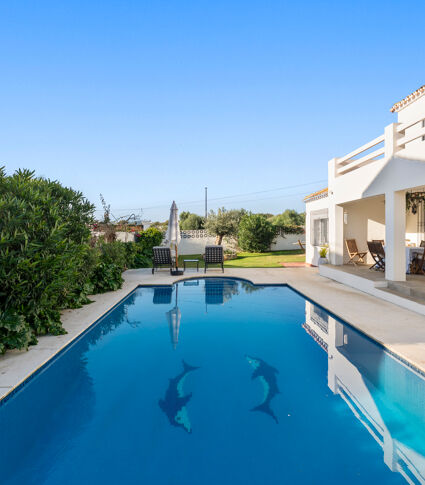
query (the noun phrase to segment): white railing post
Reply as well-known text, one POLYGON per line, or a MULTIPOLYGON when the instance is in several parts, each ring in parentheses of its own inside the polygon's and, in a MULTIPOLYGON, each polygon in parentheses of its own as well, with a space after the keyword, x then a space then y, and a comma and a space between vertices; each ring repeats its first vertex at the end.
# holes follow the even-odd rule
POLYGON ((384 142, 385 150, 384 155, 385 159, 389 159, 394 156, 397 151, 398 151, 397 142, 399 135, 397 129, 398 123, 393 123, 385 127, 384 134, 384 142))

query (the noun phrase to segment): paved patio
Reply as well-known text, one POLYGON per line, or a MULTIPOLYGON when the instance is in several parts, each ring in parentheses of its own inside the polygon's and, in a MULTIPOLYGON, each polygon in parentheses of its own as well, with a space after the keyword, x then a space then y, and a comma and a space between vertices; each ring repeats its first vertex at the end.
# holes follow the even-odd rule
MULTIPOLYGON (((236 268, 225 270, 224 276, 219 269, 207 272, 207 277, 222 276, 244 278, 256 284, 287 284, 384 345, 389 349, 425 372, 425 318, 418 314, 318 275, 318 270, 314 268, 236 268)), ((188 270, 183 278, 170 276, 169 271, 161 271, 152 276, 150 269, 127 270, 123 288, 115 292, 92 296, 93 303, 82 308, 64 311, 62 319, 65 329, 69 332, 65 335, 40 337, 38 345, 32 347, 27 351, 10 351, 0 358, 0 398, 6 395, 116 304, 138 285, 165 285, 189 277, 203 277, 205 273, 188 270)))

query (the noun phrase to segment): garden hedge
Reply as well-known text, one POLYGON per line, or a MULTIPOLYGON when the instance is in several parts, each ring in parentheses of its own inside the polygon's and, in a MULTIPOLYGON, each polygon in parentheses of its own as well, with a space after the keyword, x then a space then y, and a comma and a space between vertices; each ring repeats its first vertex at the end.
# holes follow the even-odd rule
POLYGON ((141 267, 149 264, 152 246, 160 243, 163 235, 157 230, 145 231, 136 243, 107 243, 101 239, 93 243, 90 228, 93 221, 94 206, 79 192, 62 186, 59 182, 36 177, 32 171, 20 170, 7 177, 4 168, 0 168, 0 353, 13 348, 21 349, 35 343, 37 335, 65 333, 60 320, 60 309, 75 308, 89 302, 87 295, 117 289, 122 285, 122 272, 129 267, 141 267))

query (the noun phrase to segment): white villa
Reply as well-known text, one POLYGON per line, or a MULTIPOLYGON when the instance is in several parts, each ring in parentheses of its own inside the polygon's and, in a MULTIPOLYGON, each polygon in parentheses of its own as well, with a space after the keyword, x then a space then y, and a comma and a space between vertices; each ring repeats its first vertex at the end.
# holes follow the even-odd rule
POLYGON ((425 250, 420 247, 425 236, 425 87, 423 86, 393 106, 390 111, 397 114, 397 121, 386 127, 381 135, 344 156, 331 159, 328 164, 328 187, 306 197, 306 263, 318 265, 319 249, 325 245, 329 245, 328 264, 320 265, 320 274, 418 312, 425 314, 425 275, 405 275, 409 272, 411 260, 425 250), (346 242, 349 239, 355 239, 359 251, 368 251, 367 241, 382 240, 385 251, 385 272, 368 269, 374 262, 369 252, 365 264, 350 265, 346 242), (407 196, 412 203, 409 210, 406 205, 407 196))

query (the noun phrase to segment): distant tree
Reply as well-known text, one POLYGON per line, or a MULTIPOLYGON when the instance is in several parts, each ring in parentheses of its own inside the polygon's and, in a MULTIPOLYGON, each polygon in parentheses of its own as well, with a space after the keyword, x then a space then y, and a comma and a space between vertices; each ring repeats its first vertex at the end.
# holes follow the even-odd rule
POLYGON ((238 231, 240 222, 242 218, 246 213, 245 209, 235 210, 226 210, 225 208, 217 209, 217 213, 211 210, 205 223, 205 229, 211 234, 216 235, 216 244, 220 245, 224 237, 237 238, 238 231))
POLYGON ((189 211, 182 211, 180 214, 179 220, 180 218, 180 223, 181 223, 188 218, 191 214, 189 211))
POLYGON ((196 230, 203 229, 204 227, 205 219, 197 214, 187 212, 183 212, 180 216, 180 229, 183 230, 196 230), (181 218, 184 213, 185 217, 183 219, 181 218))
POLYGON ((150 227, 154 227, 160 230, 161 231, 166 231, 168 226, 168 220, 167 220, 163 222, 157 221, 153 222, 150 226, 150 227))
POLYGON ((277 226, 303 226, 305 223, 305 213, 299 213, 295 210, 287 209, 282 213, 275 216, 270 219, 272 223, 277 226))
POLYGON ((248 214, 243 217, 239 225, 238 238, 238 242, 241 249, 250 252, 265 252, 269 250, 272 243, 276 236, 276 228, 264 215, 258 214, 248 214))

